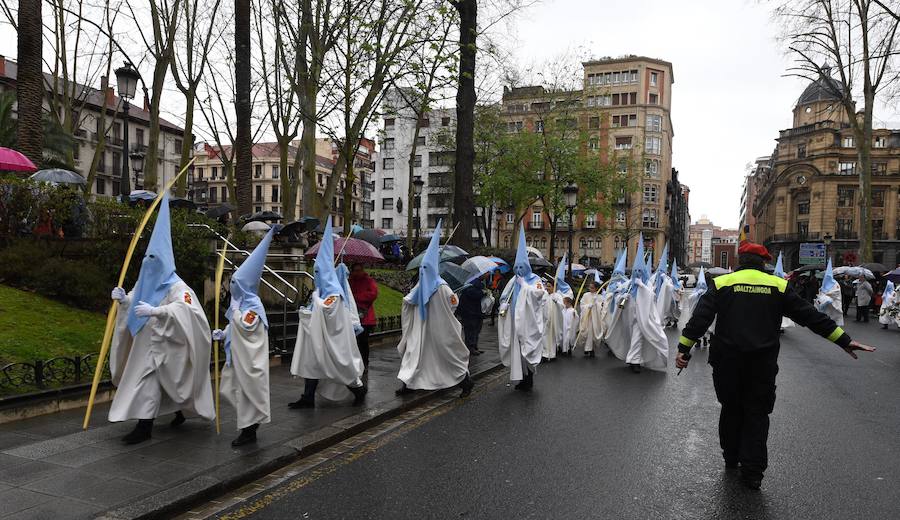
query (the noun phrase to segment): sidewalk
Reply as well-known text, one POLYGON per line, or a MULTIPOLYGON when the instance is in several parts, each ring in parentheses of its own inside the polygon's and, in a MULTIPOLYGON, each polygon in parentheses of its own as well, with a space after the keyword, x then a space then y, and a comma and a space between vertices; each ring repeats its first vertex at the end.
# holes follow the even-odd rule
MULTIPOLYGON (((199 500, 208 499, 306 455, 340 441, 411 408, 432 397, 435 392, 420 392, 400 398, 393 395, 400 382, 395 378, 400 364, 395 342, 370 352, 369 391, 364 406, 322 405, 312 410, 289 410, 287 404, 302 394, 302 383, 292 378, 286 365, 271 367, 272 423, 260 426, 258 444, 234 449, 229 444, 236 435, 233 407, 221 402, 222 435, 216 436, 214 424, 192 418, 175 430, 168 426, 169 416, 157 419, 151 440, 135 446, 122 445, 119 439, 133 428, 133 422, 113 424, 106 421, 108 404, 95 406, 90 430, 81 431, 84 409, 76 409, 0 425, 0 519, 39 518, 67 519, 100 517, 112 519, 168 517, 172 511, 199 500)), ((473 377, 499 366, 496 329, 485 322, 480 347, 485 353, 470 360, 473 377)))

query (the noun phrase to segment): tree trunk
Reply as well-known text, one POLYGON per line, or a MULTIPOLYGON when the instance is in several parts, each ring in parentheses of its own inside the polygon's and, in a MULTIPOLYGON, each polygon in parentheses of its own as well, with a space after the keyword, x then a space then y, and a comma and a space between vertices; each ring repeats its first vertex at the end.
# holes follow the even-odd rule
MULTIPOLYGON (((346 167, 345 183, 342 196, 343 200, 343 214, 342 212, 344 236, 348 237, 351 236, 352 214, 352 190, 355 179, 354 165, 355 153, 351 153, 352 150, 346 150, 347 156, 345 157, 346 167)), ((354 145, 352 152, 355 152, 358 145, 354 145)), ((344 148, 350 148, 348 145, 344 148)))
POLYGON ((873 262, 873 247, 871 203, 872 199, 871 187, 872 175, 871 155, 872 129, 871 106, 867 102, 862 127, 855 137, 860 143, 857 147, 859 168, 859 222, 858 231, 860 263, 873 262))
POLYGON ((474 112, 476 100, 475 81, 477 21, 477 0, 459 0, 454 4, 460 14, 460 28, 459 43, 460 51, 458 89, 456 98, 457 106, 456 150, 454 188, 454 220, 460 225, 454 237, 455 242, 465 249, 471 247, 474 204, 474 112))
POLYGON ((236 162, 234 174, 235 179, 236 203, 239 215, 252 213, 252 170, 251 115, 252 111, 250 95, 251 85, 250 71, 251 67, 251 9, 250 0, 235 0, 234 30, 235 34, 235 68, 236 96, 235 100, 236 128, 235 146, 236 162))
POLYGON ((295 187, 299 184, 301 196, 302 215, 318 217, 322 209, 317 189, 316 152, 315 131, 316 125, 315 112, 316 88, 308 85, 306 91, 302 112, 303 128, 300 141, 302 166, 302 174, 298 175, 294 185, 295 187), (309 97, 312 90, 313 96, 309 97))
POLYGON ((555 263, 557 257, 556 254, 556 237, 558 226, 558 217, 554 215, 550 220, 550 237, 549 256, 549 260, 554 263, 555 263))
MULTIPOLYGON (((193 151, 193 136, 192 131, 193 125, 194 109, 196 97, 196 89, 192 86, 185 94, 186 103, 184 128, 179 169, 183 168, 191 159, 193 151)), ((176 193, 176 197, 185 197, 187 192, 188 180, 187 174, 180 177, 177 184, 176 193)))
POLYGON ((38 166, 42 163, 43 138, 42 119, 42 102, 44 87, 41 69, 42 61, 42 29, 41 0, 20 0, 18 15, 18 55, 17 100, 17 149, 38 166))
POLYGON ((290 195, 292 193, 290 177, 288 175, 288 156, 290 139, 283 138, 278 141, 279 147, 279 181, 281 193, 281 198, 282 214, 285 223, 295 221, 296 203, 292 204, 290 195))

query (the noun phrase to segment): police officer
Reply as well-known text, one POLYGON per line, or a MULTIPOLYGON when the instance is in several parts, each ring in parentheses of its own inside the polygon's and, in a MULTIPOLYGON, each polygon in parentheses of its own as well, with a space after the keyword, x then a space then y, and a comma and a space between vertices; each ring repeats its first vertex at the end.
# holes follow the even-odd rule
POLYGON ((872 352, 876 349, 855 342, 828 317, 817 310, 793 291, 787 289, 787 281, 764 272, 764 263, 772 258, 764 246, 742 240, 739 249, 739 268, 735 272, 715 278, 706 293, 702 296, 692 317, 683 330, 679 342, 676 367, 681 369, 689 365, 686 356, 716 318, 716 325, 709 354, 709 363, 712 367, 715 392, 720 405, 719 436, 726 467, 732 469, 740 467, 742 481, 748 488, 759 490, 768 461, 766 444, 769 426, 769 415, 774 407, 781 318, 785 316, 836 344, 856 360, 856 351, 872 352))

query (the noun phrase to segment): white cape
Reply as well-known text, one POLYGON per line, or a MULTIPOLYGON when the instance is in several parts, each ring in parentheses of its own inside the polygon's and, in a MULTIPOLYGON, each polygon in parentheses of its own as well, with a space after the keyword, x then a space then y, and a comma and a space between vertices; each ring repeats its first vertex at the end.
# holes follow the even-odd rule
POLYGON ((602 308, 603 296, 596 293, 588 292, 583 294, 579 303, 579 320, 575 345, 582 348, 585 353, 590 352, 601 345, 603 337, 603 317, 602 308))
POLYGON ((543 357, 549 359, 556 358, 557 348, 561 346, 563 342, 565 329, 563 324, 565 307, 563 301, 564 295, 559 292, 555 292, 549 296, 545 310, 544 321, 545 319, 545 329, 543 353, 543 357))
MULTIPOLYGON (((523 363, 527 363, 530 370, 534 370, 541 360, 544 338, 544 308, 549 298, 542 281, 538 281, 533 285, 527 285, 521 288, 518 295, 515 308, 510 308, 498 318, 499 349, 502 365, 510 367, 510 381, 521 381, 525 375, 523 363)), ((502 294, 510 294, 513 284, 517 283, 515 276, 508 283, 502 294)))
POLYGON ((839 326, 844 326, 844 319, 842 305, 842 295, 839 283, 834 283, 833 287, 827 292, 820 290, 814 301, 814 305, 817 310, 826 314, 830 318, 839 326))
POLYGON ((316 393, 329 400, 336 401, 348 399, 353 395, 346 386, 358 386, 364 371, 364 364, 358 349, 354 325, 360 323, 355 304, 350 295, 350 309, 343 301, 341 295, 329 295, 323 300, 316 289, 312 295, 311 307, 302 307, 299 312, 300 320, 295 348, 291 365, 291 373, 302 378, 320 380, 316 393))
MULTIPOLYGON (((674 296, 675 290, 674 285, 670 277, 663 275, 663 280, 659 292, 655 297, 655 306, 661 323, 664 327, 669 319, 674 319, 675 315, 674 306, 674 296)), ((655 287, 653 278, 651 279, 650 288, 655 287)), ((654 274, 654 277, 658 275, 654 274)))
POLYGON ((607 342, 614 355, 629 364, 639 364, 654 370, 665 370, 668 362, 669 345, 655 303, 656 299, 654 291, 640 280, 634 280, 635 294, 626 293, 615 296, 615 307, 607 335, 607 342))
POLYGON ((900 327, 900 290, 895 289, 889 298, 883 300, 879 313, 879 323, 886 325, 894 324, 900 327), (891 315, 893 312, 893 318, 891 315))
POLYGON ((567 308, 564 310, 563 321, 563 341, 561 347, 562 353, 567 353, 574 349, 576 339, 578 331, 579 316, 574 308, 567 308))
POLYGON ((441 284, 429 300, 427 306, 427 320, 422 320, 418 306, 410 300, 408 295, 403 299, 402 316, 402 336, 397 348, 401 356, 401 366, 397 377, 410 389, 434 390, 452 387, 462 382, 468 372, 469 351, 465 344, 461 332, 462 326, 454 314, 459 299, 446 284, 441 284))
POLYGON ((270 423, 269 358, 268 331, 258 316, 249 312, 243 314, 238 310, 234 310, 226 332, 230 337, 231 366, 225 366, 221 372, 221 396, 236 408, 236 416, 237 430, 256 424, 270 423))
POLYGON ((133 339, 127 327, 127 318, 132 292, 121 301, 111 345, 110 366, 113 384, 118 388, 109 411, 109 420, 115 422, 133 419, 153 419, 158 416, 181 411, 186 415, 196 415, 208 420, 215 418, 210 372, 211 335, 207 318, 194 292, 181 280, 172 285, 158 307, 164 310, 164 316, 151 317, 133 339))

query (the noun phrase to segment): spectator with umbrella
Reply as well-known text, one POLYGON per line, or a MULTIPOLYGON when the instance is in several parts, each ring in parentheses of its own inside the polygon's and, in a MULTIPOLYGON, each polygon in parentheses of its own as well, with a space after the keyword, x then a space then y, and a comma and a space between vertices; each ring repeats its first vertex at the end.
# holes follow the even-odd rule
POLYGON ((378 286, 374 279, 367 274, 362 263, 356 262, 352 264, 349 279, 349 286, 356 303, 362 329, 357 336, 357 344, 365 366, 367 370, 369 363, 369 336, 377 324, 374 303, 378 296, 378 286))
POLYGON ((856 322, 862 321, 868 324, 869 320, 869 310, 873 297, 874 291, 871 285, 866 279, 865 274, 860 274, 858 277, 858 282, 856 286, 857 309, 856 322))
POLYGON ((460 301, 457 311, 463 330, 465 343, 471 354, 477 356, 483 353, 478 347, 478 342, 480 333, 482 326, 482 307, 481 303, 484 296, 484 285, 482 280, 482 276, 477 276, 459 292, 460 301))

